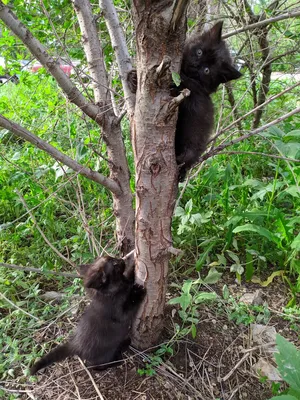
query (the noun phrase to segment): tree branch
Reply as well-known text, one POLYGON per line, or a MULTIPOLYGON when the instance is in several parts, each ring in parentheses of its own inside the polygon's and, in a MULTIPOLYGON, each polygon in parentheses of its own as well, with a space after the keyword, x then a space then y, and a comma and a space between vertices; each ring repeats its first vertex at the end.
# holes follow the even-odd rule
POLYGON ((108 87, 109 87, 108 80, 103 60, 102 50, 96 26, 95 18, 93 16, 90 0, 72 0, 82 34, 82 41, 91 76, 93 80, 93 85, 94 95, 96 103, 102 103, 106 104, 111 103, 108 87))
POLYGON ((126 41, 117 13, 112 0, 99 0, 100 9, 103 13, 113 48, 114 49, 122 83, 125 97, 126 108, 129 114, 129 115, 133 115, 134 111, 135 101, 135 96, 129 88, 127 80, 127 75, 132 69, 132 65, 130 56, 127 48, 126 41))
POLYGON ((0 262, 0 267, 2 267, 10 269, 19 270, 27 272, 31 272, 41 274, 48 274, 70 278, 80 278, 80 276, 75 274, 63 272, 59 272, 50 270, 43 270, 36 268, 30 267, 26 267, 13 264, 9 264, 0 262))
POLYGON ((223 128, 215 135, 209 140, 209 143, 216 140, 221 134, 230 129, 244 119, 255 112, 258 109, 264 107, 279 97, 289 92, 300 85, 300 82, 297 82, 297 83, 291 86, 279 93, 268 98, 266 101, 255 108, 251 110, 247 113, 243 115, 224 128, 223 128))
POLYGON ((49 72, 55 79, 70 101, 76 105, 86 114, 95 121, 99 123, 102 117, 101 110, 98 106, 87 101, 85 97, 81 93, 60 67, 58 62, 52 57, 48 53, 46 49, 32 34, 10 9, 0 0, 0 18, 6 25, 24 44, 29 50, 49 72))
POLYGON ((300 163, 300 160, 295 159, 278 155, 270 154, 261 152, 247 151, 228 151, 224 152, 218 152, 217 155, 223 154, 222 155, 241 154, 248 154, 253 155, 266 157, 278 159, 291 162, 300 163))
POLYGON ((225 39, 240 33, 255 29, 256 28, 265 26, 270 24, 276 22, 287 19, 298 17, 300 16, 300 11, 292 11, 287 13, 279 15, 278 16, 263 20, 246 26, 227 33, 221 37, 223 38, 221 39, 225 39))
POLYGON ((173 98, 172 99, 167 105, 168 109, 166 117, 168 119, 170 119, 179 106, 184 100, 186 97, 190 96, 190 90, 186 88, 184 88, 180 93, 179 95, 173 98))
POLYGON ((112 192, 116 194, 120 194, 121 190, 119 186, 116 182, 109 178, 80 164, 66 155, 62 153, 53 146, 14 122, 9 120, 0 114, 0 126, 6 129, 15 135, 24 139, 47 153, 52 156, 56 160, 61 162, 75 171, 93 181, 102 185, 108 189, 112 192))
POLYGON ((10 300, 3 294, 0 291, 0 297, 5 301, 10 304, 13 308, 15 308, 25 314, 33 319, 34 319, 39 322, 41 322, 40 319, 39 319, 33 315, 24 310, 10 300))
MULTIPOLYGON (((105 104, 110 106, 111 110, 106 113, 102 121, 102 135, 107 147, 108 158, 111 162, 110 167, 110 177, 117 181, 120 188, 120 193, 113 197, 113 203, 114 213, 116 217, 116 230, 119 247, 125 252, 132 249, 134 245, 134 212, 132 206, 132 194, 130 188, 130 177, 124 142, 122 136, 119 118, 114 114, 111 98, 108 97, 102 100, 105 104)), ((84 51, 89 62, 90 67, 94 68, 94 73, 99 75, 102 74, 102 78, 107 82, 107 77, 104 68, 103 56, 94 17, 93 17, 91 5, 89 0, 73 0, 74 5, 82 35, 84 51)))
POLYGON ((189 3, 189 0, 176 0, 174 3, 173 11, 172 16, 170 23, 170 26, 173 31, 175 31, 176 30, 181 19, 184 15, 186 11, 187 7, 189 3))
POLYGON ((230 141, 219 145, 208 152, 201 157, 200 158, 198 164, 211 157, 228 147, 232 145, 236 144, 251 137, 252 136, 257 134, 267 129, 272 126, 277 124, 282 121, 298 113, 300 113, 300 106, 292 111, 286 114, 281 116, 274 120, 262 126, 261 127, 251 131, 250 132, 230 141))
POLYGON ((18 195, 23 205, 29 214, 36 228, 39 232, 42 237, 46 243, 52 250, 54 252, 63 260, 75 268, 75 264, 69 259, 62 254, 49 240, 46 236, 42 230, 39 226, 33 214, 30 210, 24 198, 18 190, 16 190, 16 192, 18 195))

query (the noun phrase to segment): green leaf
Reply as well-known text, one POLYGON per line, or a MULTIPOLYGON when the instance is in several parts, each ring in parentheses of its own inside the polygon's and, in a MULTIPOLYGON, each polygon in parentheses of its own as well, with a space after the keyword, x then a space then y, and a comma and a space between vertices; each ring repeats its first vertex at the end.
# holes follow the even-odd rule
POLYGON ((216 300, 217 296, 218 295, 214 292, 201 292, 197 296, 196 295, 194 300, 196 304, 197 304, 209 301, 216 300))
POLYGON ((204 264, 209 253, 212 249, 216 243, 217 242, 212 242, 208 247, 201 255, 197 261, 196 264, 196 270, 199 271, 200 271, 204 264))
POLYGON ((196 327, 193 323, 191 327, 191 333, 194 340, 196 337, 197 332, 196 327))
MULTIPOLYGON (((276 126, 273 126, 269 128, 267 132, 272 136, 275 138, 280 138, 284 136, 285 134, 285 132, 276 126)), ((265 135, 266 132, 262 133, 265 135)))
POLYGON ((174 298, 168 301, 170 302, 167 303, 172 304, 180 304, 181 308, 185 311, 191 303, 192 299, 192 296, 189 294, 185 293, 178 297, 174 298))
POLYGON ((278 369, 283 379, 295 390, 300 391, 300 352, 293 344, 288 341, 283 337, 277 333, 276 338, 277 349, 280 351, 274 355, 277 363, 278 369))
POLYGON ((276 396, 271 398, 270 400, 300 400, 299 398, 297 399, 296 397, 289 395, 283 395, 281 396, 276 396))
POLYGON ((182 292, 186 294, 190 293, 190 290, 193 284, 193 280, 186 280, 183 285, 182 290, 182 292))
POLYGON ((263 186, 263 183, 260 181, 256 179, 247 179, 242 185, 242 186, 257 187, 255 188, 263 186))
POLYGON ((224 300, 228 300, 228 299, 230 295, 230 293, 227 285, 225 284, 222 289, 222 293, 224 300))
POLYGON ((174 216, 179 217, 185 215, 185 211, 184 210, 182 207, 178 206, 175 210, 174 216))
POLYGON ((181 81, 180 75, 176 72, 172 72, 172 79, 176 86, 178 87, 180 85, 181 81))
POLYGON ((238 265, 236 271, 239 275, 242 275, 244 271, 244 267, 240 265, 238 265))
POLYGON ((251 282, 256 283, 262 286, 262 287, 266 287, 273 281, 275 277, 279 276, 283 276, 284 274, 284 270, 280 270, 272 273, 265 281, 261 281, 260 278, 254 277, 251 280, 251 282))
POLYGON ((209 284, 213 284, 218 282, 222 275, 222 273, 218 272, 215 268, 211 268, 208 273, 206 277, 203 280, 204 283, 209 284))
POLYGON ((240 261, 238 256, 234 253, 229 250, 227 250, 227 252, 230 257, 236 264, 240 264, 240 261))
POLYGON ((288 392, 287 392, 288 394, 297 398, 297 400, 300 400, 300 391, 296 390, 292 388, 289 388, 288 392))
POLYGON ((211 218, 211 217, 213 213, 214 212, 210 211, 202 215, 200 213, 192 214, 191 218, 191 222, 192 222, 196 225, 200 227, 201 227, 202 224, 210 222, 211 218))
POLYGON ((284 135, 283 140, 285 142, 293 141, 300 142, 300 130, 294 130, 288 133, 289 134, 284 135))
POLYGON ((185 206, 185 210, 189 213, 192 211, 193 203, 192 197, 186 204, 185 206))
POLYGON ((298 186, 294 185, 290 185, 287 189, 286 188, 282 194, 287 194, 287 193, 296 198, 299 198, 300 196, 299 190, 298 186))
POLYGON ((234 233, 245 232, 254 232, 262 236, 275 243, 278 245, 280 244, 280 241, 278 237, 277 237, 267 229, 257 225, 251 224, 247 224, 240 226, 236 227, 233 231, 234 233))
POLYGON ((300 232, 292 242, 291 244, 291 248, 296 250, 300 250, 300 232))

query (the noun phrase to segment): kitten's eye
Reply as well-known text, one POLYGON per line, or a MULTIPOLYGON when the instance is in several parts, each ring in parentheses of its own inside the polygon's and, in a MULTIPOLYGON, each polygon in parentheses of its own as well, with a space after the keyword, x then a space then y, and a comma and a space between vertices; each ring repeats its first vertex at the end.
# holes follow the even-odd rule
POLYGON ((198 57, 201 57, 203 53, 201 49, 197 49, 196 53, 198 57))
POLYGON ((204 72, 207 76, 210 72, 209 67, 208 69, 207 66, 204 70, 204 72))

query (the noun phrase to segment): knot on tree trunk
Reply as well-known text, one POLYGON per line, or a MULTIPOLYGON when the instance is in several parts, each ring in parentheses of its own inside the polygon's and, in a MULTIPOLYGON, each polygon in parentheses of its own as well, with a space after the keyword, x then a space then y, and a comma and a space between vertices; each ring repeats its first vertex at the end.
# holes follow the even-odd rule
POLYGON ((150 171, 153 176, 153 177, 157 177, 161 169, 161 167, 159 163, 152 163, 150 167, 150 171))

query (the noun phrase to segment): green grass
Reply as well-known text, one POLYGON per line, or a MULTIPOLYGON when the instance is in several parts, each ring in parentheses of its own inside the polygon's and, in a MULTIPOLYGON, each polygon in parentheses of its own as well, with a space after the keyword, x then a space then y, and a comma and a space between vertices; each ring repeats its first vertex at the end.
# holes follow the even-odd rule
MULTIPOLYGON (((173 263, 175 269, 181 266, 179 273, 187 277, 194 276, 195 271, 208 270, 213 266, 220 273, 229 272, 240 282, 250 281, 255 275, 265 281, 274 272, 279 270, 290 291, 290 306, 294 305, 296 295, 300 289, 299 231, 300 227, 299 168, 295 163, 264 157, 245 154, 226 155, 222 154, 208 160, 198 177, 189 183, 174 216, 172 230, 175 247, 181 248, 185 254, 173 263)), ((27 265, 48 270, 66 270, 70 269, 49 247, 42 238, 21 202, 16 190, 21 192, 44 234, 57 249, 76 263, 88 262, 95 254, 88 232, 92 231, 100 248, 106 246, 108 251, 114 251, 114 224, 111 196, 100 186, 81 177, 71 180, 72 172, 63 168, 41 151, 1 130, 0 135, 0 241, 0 262, 27 265), (81 211, 83 205, 88 226, 84 227, 81 211)), ((11 85, 1 92, 0 113, 22 124, 72 157, 96 170, 107 173, 107 166, 90 150, 89 143, 98 146, 98 130, 92 122, 82 121, 80 114, 67 104, 52 80, 43 76, 25 76, 19 86, 11 85)), ((39 293, 47 289, 60 290, 67 287, 69 292, 79 289, 77 285, 65 280, 0 268, 0 291, 11 301, 25 311, 36 317, 38 321, 0 299, 2 317, 0 321, 0 347, 4 345, 4 351, 0 356, 0 376, 4 379, 21 371, 26 374, 29 363, 41 353, 41 348, 32 339, 32 335, 44 323, 66 309, 68 300, 56 307, 39 301, 39 293)), ((234 146, 235 151, 252 151, 276 154, 275 146, 287 157, 299 157, 299 135, 288 135, 292 131, 300 130, 300 121, 297 115, 264 134, 234 146)), ((294 95, 288 95, 268 107, 264 116, 266 121, 276 118, 282 111, 282 107, 293 109, 296 103, 294 95)), ((249 322, 252 317, 246 310, 233 304, 231 314, 233 320, 249 322)), ((129 157, 129 167, 133 172, 133 161, 128 132, 128 122, 123 120, 125 142, 129 157)), ((243 105, 243 113, 252 107, 250 97, 246 96, 243 105)), ((245 82, 237 82, 236 93, 243 93, 245 82)), ((250 129, 252 120, 249 116, 244 123, 244 129, 250 129)), ((273 84, 270 95, 283 89, 273 84)), ((220 102, 220 92, 216 99, 216 110, 220 102)), ((223 117, 230 111, 225 107, 223 117)), ((255 310, 259 315, 264 310, 255 310)))

